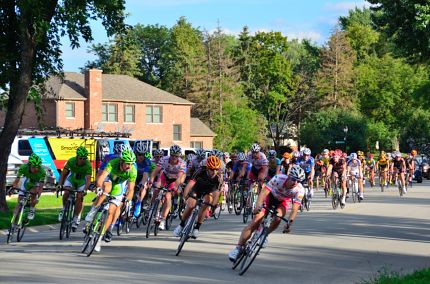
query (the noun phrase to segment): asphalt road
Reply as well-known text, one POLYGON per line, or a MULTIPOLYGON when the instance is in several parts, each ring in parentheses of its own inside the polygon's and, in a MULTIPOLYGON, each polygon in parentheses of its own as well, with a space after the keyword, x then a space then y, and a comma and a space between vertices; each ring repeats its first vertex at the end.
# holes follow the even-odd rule
POLYGON ((395 271, 403 273, 430 266, 430 182, 425 180, 423 184, 415 184, 405 197, 400 197, 394 186, 382 193, 377 189, 367 189, 364 202, 359 204, 348 203, 344 209, 333 210, 329 200, 324 198, 321 192, 316 193, 311 211, 299 214, 292 233, 287 235, 276 232, 270 235, 268 247, 263 250, 245 275, 240 277, 232 267, 226 255, 234 246, 244 225, 240 216, 230 215, 225 212, 218 221, 209 220, 202 226, 200 237, 185 244, 180 256, 174 256, 178 241, 170 231, 162 232, 156 237, 145 238, 143 231, 134 230, 130 234, 114 238, 111 243, 103 245, 100 253, 95 253, 89 258, 80 253, 82 233, 76 233, 68 240, 59 242, 57 226, 41 226, 27 231, 22 242, 6 245, 5 231, 0 232, 0 283, 70 283, 80 281, 100 283, 251 283, 358 283, 372 278, 380 271, 395 271))

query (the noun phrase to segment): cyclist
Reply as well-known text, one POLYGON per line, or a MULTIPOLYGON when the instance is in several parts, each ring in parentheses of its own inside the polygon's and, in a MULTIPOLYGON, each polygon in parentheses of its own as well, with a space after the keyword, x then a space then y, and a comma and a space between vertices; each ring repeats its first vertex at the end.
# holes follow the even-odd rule
POLYGON ((269 150, 268 155, 268 174, 266 178, 269 180, 276 175, 280 173, 281 164, 281 160, 276 157, 277 154, 275 150, 269 150))
POLYGON ((244 176, 248 165, 252 164, 251 170, 248 173, 247 177, 251 180, 251 185, 253 181, 257 180, 262 188, 262 186, 264 181, 267 175, 268 171, 268 161, 264 153, 261 152, 261 148, 259 144, 256 143, 252 145, 251 150, 248 154, 246 159, 243 163, 242 168, 237 178, 238 180, 244 176))
MULTIPOLYGON (((180 223, 173 232, 174 236, 179 237, 189 216, 196 205, 196 200, 204 196, 204 202, 216 206, 218 201, 216 192, 220 190, 223 184, 222 175, 218 172, 221 167, 221 160, 215 156, 210 156, 206 161, 206 165, 198 169, 188 183, 184 190, 184 196, 188 197, 186 201, 186 206, 180 223)), ((199 213, 197 222, 192 232, 192 237, 197 238, 199 233, 199 230, 205 218, 208 207, 209 206, 203 203, 199 213)))
POLYGON ((329 166, 327 171, 327 175, 331 178, 331 184, 334 184, 335 180, 335 178, 336 174, 341 184, 342 192, 342 196, 341 203, 343 207, 345 205, 346 195, 346 164, 345 160, 340 158, 341 154, 342 154, 341 151, 334 151, 333 156, 330 160, 329 166))
POLYGON ((298 164, 304 169, 307 182, 308 182, 310 192, 309 193, 309 199, 312 199, 313 195, 313 180, 315 172, 315 162, 313 157, 311 157, 311 151, 308 147, 303 150, 303 156, 298 159, 298 164))
POLYGON ((409 172, 408 178, 408 182, 411 183, 414 175, 415 169, 415 157, 417 153, 417 151, 416 150, 412 150, 410 154, 409 154, 407 159, 405 160, 407 168, 408 174, 409 172))
POLYGON ((359 198, 361 200, 363 200, 363 187, 362 178, 363 174, 362 169, 361 162, 356 153, 350 153, 350 158, 347 163, 347 176, 352 183, 353 179, 353 176, 355 176, 358 182, 359 198))
POLYGON ((139 217, 141 211, 141 207, 142 201, 146 194, 146 185, 151 167, 151 155, 148 148, 146 144, 140 141, 135 146, 134 152, 136 157, 136 162, 137 174, 136 185, 140 190, 139 195, 136 202, 133 215, 135 218, 139 217))
MULTIPOLYGON (((160 172, 160 176, 156 184, 156 188, 164 187, 169 190, 165 195, 165 201, 162 208, 162 214, 159 225, 159 230, 165 230, 165 220, 168 214, 171 207, 172 193, 177 194, 178 189, 183 180, 183 176, 185 175, 186 168, 186 164, 180 157, 182 150, 178 145, 174 145, 170 147, 170 156, 166 156, 160 159, 160 160, 153 172, 152 172, 149 184, 153 184, 156 177, 160 172)), ((158 189, 154 192, 153 199, 158 195, 158 189)))
MULTIPOLYGON (((137 171, 135 165, 136 157, 131 149, 122 150, 121 157, 110 160, 96 181, 98 196, 92 206, 85 219, 86 222, 92 222, 93 219, 99 207, 103 202, 107 196, 113 197, 109 202, 108 216, 103 229, 105 242, 110 242, 112 237, 111 225, 115 223, 117 216, 117 208, 121 208, 123 202, 130 202, 134 193, 134 188, 137 176, 137 171)), ((95 249, 96 251, 100 251, 101 240, 100 240, 95 249)))
POLYGON ((368 153, 368 156, 366 160, 365 170, 366 170, 371 187, 373 187, 375 184, 375 177, 374 179, 375 171, 376 162, 374 159, 374 154, 370 153, 368 153))
POLYGON ((281 171, 283 174, 287 174, 289 170, 291 154, 289 152, 285 152, 282 156, 281 163, 281 171))
POLYGON ((330 176, 327 175, 327 171, 329 166, 331 157, 333 153, 333 151, 329 151, 328 149, 324 149, 322 152, 322 155, 321 160, 323 163, 323 167, 325 170, 323 173, 322 180, 323 178, 325 195, 327 197, 328 192, 330 187, 330 176))
POLYGON ((206 154, 204 150, 202 149, 198 149, 197 148, 196 153, 192 160, 187 163, 187 171, 186 173, 187 179, 191 178, 196 170, 200 167, 200 165, 205 158, 206 158, 206 154))
POLYGON ((316 190, 318 193, 318 190, 320 182, 321 182, 321 184, 324 188, 324 181, 323 176, 325 175, 326 169, 324 162, 322 160, 322 155, 318 154, 317 154, 315 158, 315 174, 316 186, 316 190))
POLYGON ((116 158, 120 157, 122 151, 126 149, 132 149, 129 147, 130 146, 123 143, 115 143, 114 146, 114 153, 112 154, 108 154, 104 155, 101 163, 96 176, 96 181, 106 166, 109 161, 116 158))
MULTIPOLYGON (((18 200, 18 204, 22 199, 26 191, 30 191, 32 193, 30 201, 30 208, 28 216, 28 220, 33 220, 35 216, 35 207, 38 202, 38 200, 42 193, 46 175, 46 171, 42 166, 42 160, 37 154, 31 154, 27 163, 20 166, 18 171, 17 176, 12 185, 13 189, 17 188, 20 181, 22 178, 21 186, 19 189, 18 200)), ((18 214, 19 206, 15 206, 14 215, 18 214)))
POLYGON ((398 151, 394 154, 394 158, 393 161, 391 165, 391 171, 395 174, 400 176, 400 178, 399 178, 402 188, 403 194, 406 194, 405 177, 406 169, 406 165, 405 161, 402 157, 401 153, 398 151))
POLYGON ((76 156, 69 159, 65 165, 61 173, 58 184, 57 190, 65 189, 62 200, 63 207, 58 216, 58 220, 61 221, 64 213, 65 208, 69 195, 69 190, 73 189, 77 190, 73 221, 72 222, 72 230, 76 230, 80 222, 80 217, 83 207, 83 201, 84 193, 89 187, 91 182, 92 166, 88 159, 88 150, 83 146, 79 146, 76 150, 76 156))
MULTIPOLYGON (((281 174, 277 175, 270 180, 259 194, 254 212, 255 214, 252 222, 243 229, 237 245, 228 255, 229 258, 233 263, 241 253, 247 241, 251 236, 254 231, 258 228, 264 217, 265 213, 265 209, 262 209, 263 202, 268 208, 276 208, 277 214, 280 216, 284 216, 288 210, 289 204, 294 203, 288 219, 289 221, 284 228, 284 232, 289 232, 298 212, 304 193, 304 189, 301 183, 305 178, 305 174, 303 169, 297 165, 293 165, 289 175, 281 174)), ((280 218, 275 218, 270 225, 269 229, 269 233, 273 232, 278 226, 281 220, 280 218)))
POLYGON ((381 151, 381 153, 379 159, 376 164, 376 166, 378 169, 379 174, 379 178, 381 186, 387 186, 388 178, 387 176, 389 167, 389 162, 384 151, 381 151), (385 182, 382 182, 382 178, 383 176, 383 181, 385 182))

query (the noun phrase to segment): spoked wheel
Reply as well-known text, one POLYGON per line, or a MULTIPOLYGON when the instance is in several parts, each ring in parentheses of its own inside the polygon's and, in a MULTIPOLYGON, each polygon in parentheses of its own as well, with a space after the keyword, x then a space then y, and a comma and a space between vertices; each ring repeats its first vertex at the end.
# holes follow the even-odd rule
POLYGON ((353 203, 356 203, 358 199, 357 189, 356 188, 354 184, 352 191, 352 197, 353 203))
POLYGON ((27 220, 23 220, 22 224, 21 225, 18 229, 17 234, 17 240, 19 243, 22 239, 26 230, 26 223, 28 222, 27 220))
POLYGON ((306 196, 304 196, 301 203, 299 208, 300 212, 303 212, 304 203, 306 202, 306 196))
POLYGON ((189 236, 192 226, 188 226, 185 231, 182 232, 179 244, 175 254, 177 256, 179 255, 185 243, 189 238, 189 236))
POLYGON ((103 229, 108 213, 107 211, 103 211, 103 212, 99 219, 95 228, 93 228, 92 235, 90 235, 89 244, 88 242, 87 249, 87 257, 89 257, 93 252, 101 236, 103 229))
POLYGON ((267 233, 266 228, 258 237, 255 242, 251 243, 250 245, 245 248, 244 257, 243 261, 242 262, 240 270, 239 275, 242 275, 246 272, 253 262, 258 254, 267 236, 267 233))
POLYGON ((150 233, 153 226, 155 226, 155 213, 156 215, 155 205, 154 208, 151 208, 148 214, 148 218, 146 224, 146 238, 148 238, 150 233))
POLYGON ((66 206, 63 212, 63 215, 61 221, 59 236, 60 241, 61 240, 65 237, 67 238, 67 222, 69 210, 68 211, 69 203, 67 200, 66 206))
POLYGON ((307 198, 306 197, 305 207, 307 211, 310 211, 311 205, 311 199, 307 198))
POLYGON ((7 238, 7 244, 11 243, 12 242, 15 229, 15 226, 13 225, 11 225, 8 231, 7 238))
POLYGON ((70 238, 70 236, 72 229, 72 223, 74 212, 73 213, 74 209, 73 206, 69 205, 68 210, 69 211, 67 215, 66 228, 66 238, 70 238))
POLYGON ((235 192, 233 199, 233 207, 236 215, 240 215, 243 208, 241 205, 242 199, 242 194, 239 190, 235 192))
POLYGON ((338 193, 333 193, 332 198, 332 206, 334 210, 336 210, 339 204, 339 202, 338 193))
POLYGON ((403 192, 402 187, 400 181, 398 181, 398 185, 399 193, 401 197, 403 196, 403 192))

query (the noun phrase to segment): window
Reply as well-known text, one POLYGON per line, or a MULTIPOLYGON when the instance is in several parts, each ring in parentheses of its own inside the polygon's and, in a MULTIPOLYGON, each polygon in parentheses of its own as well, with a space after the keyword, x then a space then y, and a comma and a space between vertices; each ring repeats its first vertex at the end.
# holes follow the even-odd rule
POLYGON ((147 106, 146 109, 146 122, 149 123, 162 123, 162 107, 160 106, 147 106))
POLYGON ((193 148, 203 148, 203 142, 201 141, 191 141, 191 143, 190 147, 193 148))
POLYGON ((182 135, 181 135, 182 133, 181 128, 182 128, 180 124, 174 124, 173 127, 173 140, 176 141, 181 141, 182 139, 182 135))
POLYGON ((102 121, 107 122, 116 122, 118 121, 118 117, 117 115, 118 113, 117 104, 111 104, 103 103, 102 106, 102 121))
POLYGON ((75 116, 75 103, 71 102, 66 102, 65 105, 65 117, 68 118, 74 118, 75 116))
POLYGON ((18 155, 23 156, 30 156, 33 152, 33 151, 30 144, 28 140, 20 139, 22 140, 18 140, 18 155))
POLYGON ((124 122, 134 123, 135 121, 135 106, 133 105, 124 105, 124 122))

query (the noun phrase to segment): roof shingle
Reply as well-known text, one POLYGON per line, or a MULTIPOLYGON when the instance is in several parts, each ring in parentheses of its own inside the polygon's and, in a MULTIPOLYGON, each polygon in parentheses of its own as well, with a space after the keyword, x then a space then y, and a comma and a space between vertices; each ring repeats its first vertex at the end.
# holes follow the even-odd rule
POLYGON ((191 118, 190 127, 190 136, 192 137, 196 136, 209 137, 213 137, 217 135, 205 124, 199 119, 197 118, 191 118))

